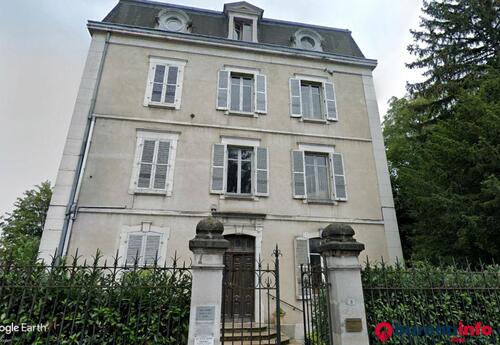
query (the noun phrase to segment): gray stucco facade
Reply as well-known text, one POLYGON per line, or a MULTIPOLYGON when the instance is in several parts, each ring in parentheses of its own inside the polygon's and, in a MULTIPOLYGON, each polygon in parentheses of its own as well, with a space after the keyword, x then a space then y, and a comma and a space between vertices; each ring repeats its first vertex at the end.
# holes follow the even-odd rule
MULTIPOLYGON (((282 299, 293 304, 300 304, 296 291, 297 239, 318 238, 322 228, 331 223, 347 223, 355 229, 357 240, 367 245, 362 255, 393 262, 402 255, 372 75, 377 62, 365 58, 347 31, 263 19, 251 5, 240 2, 220 13, 142 1, 124 0, 101 22, 88 22, 92 40, 40 247, 40 258, 48 259, 63 242, 62 254, 72 255, 77 249, 82 257, 90 257, 98 248, 109 259, 118 252, 126 257, 128 233, 150 232, 162 234, 157 253, 163 258, 172 257, 175 252, 187 261, 191 258, 187 242, 193 238, 197 221, 213 213, 225 224, 225 234, 246 235, 255 239, 255 256, 268 257, 277 242, 283 254, 281 279, 283 288, 282 299), (233 195, 224 192, 216 194, 211 189, 213 174, 213 146, 224 142, 241 147, 246 141, 267 149, 267 195, 233 195), (295 197, 291 151, 302 148, 323 147, 342 153, 348 200, 316 200, 295 197), (226 68, 266 75, 266 113, 242 114, 217 109, 219 71, 226 68), (142 149, 138 141, 141 132, 175 138, 175 160, 168 164, 170 176, 165 193, 151 193, 134 189, 142 149), (290 79, 295 76, 327 81, 335 84, 336 121, 312 121, 290 115, 290 79), (182 65, 182 74, 178 74, 177 106, 157 106, 147 103, 151 61, 175 61, 182 65), (227 38, 230 12, 256 18, 257 42, 243 42, 227 38), (188 32, 169 32, 155 26, 155 19, 162 10, 183 11, 192 21, 188 32), (299 29, 313 30, 325 39, 321 51, 307 51, 290 45, 287 40, 299 29), (275 38, 268 25, 277 27, 275 38), (202 31, 206 22, 207 32, 202 31)), ((284 319, 290 334, 299 332, 300 313, 289 311, 284 319)), ((174 150, 171 143, 170 160, 174 150)))

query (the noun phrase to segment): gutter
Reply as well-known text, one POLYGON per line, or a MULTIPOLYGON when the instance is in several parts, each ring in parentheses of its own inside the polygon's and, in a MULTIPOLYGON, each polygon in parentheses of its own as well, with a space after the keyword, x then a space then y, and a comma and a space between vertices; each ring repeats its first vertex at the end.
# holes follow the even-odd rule
POLYGON ((370 68, 372 71, 377 65, 377 60, 315 51, 306 51, 299 49, 265 43, 247 42, 236 41, 231 39, 203 35, 190 33, 183 33, 169 32, 157 29, 141 28, 124 24, 106 23, 94 21, 88 21, 87 27, 90 32, 95 31, 103 31, 147 37, 167 39, 173 41, 187 42, 226 48, 239 49, 260 53, 266 53, 284 55, 300 58, 308 58, 320 60, 323 62, 332 62, 356 65, 370 68))
POLYGON ((95 108, 96 100, 101 78, 105 59, 111 36, 111 32, 108 31, 106 37, 101 58, 98 69, 96 83, 93 92, 90 107, 88 113, 87 122, 84 134, 84 140, 81 147, 75 177, 74 177, 69 200, 66 210, 65 217, 61 234, 58 247, 56 248, 55 258, 59 258, 66 255, 71 235, 72 228, 77 212, 77 205, 88 154, 90 148, 91 140, 96 120, 95 116, 93 114, 95 108))

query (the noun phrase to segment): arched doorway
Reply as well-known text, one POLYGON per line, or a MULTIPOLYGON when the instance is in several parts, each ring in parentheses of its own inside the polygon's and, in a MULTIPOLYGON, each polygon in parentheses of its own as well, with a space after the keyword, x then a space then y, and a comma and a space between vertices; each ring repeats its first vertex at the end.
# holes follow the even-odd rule
POLYGON ((255 300, 254 301, 255 294, 254 290, 255 284, 255 238, 247 235, 228 235, 224 237, 230 242, 229 248, 224 257, 224 262, 226 267, 224 277, 224 316, 225 320, 240 320, 249 321, 254 318, 255 300))

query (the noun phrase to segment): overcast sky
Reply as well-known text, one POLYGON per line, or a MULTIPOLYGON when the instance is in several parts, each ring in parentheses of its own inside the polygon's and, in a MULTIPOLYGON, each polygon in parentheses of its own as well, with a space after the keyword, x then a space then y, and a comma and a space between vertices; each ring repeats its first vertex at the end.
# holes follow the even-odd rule
MULTIPOLYGON (((116 4, 118 0, 0 0, 0 215, 11 210, 13 202, 27 189, 47 179, 54 184, 90 40, 85 24, 88 19, 101 20, 116 4)), ((379 106, 382 117, 386 112, 388 99, 393 96, 402 97, 405 93, 406 80, 415 81, 419 72, 406 70, 404 63, 412 60, 405 48, 411 41, 410 28, 417 28, 422 0, 316 0, 312 1, 294 0, 252 0, 251 3, 264 9, 264 17, 349 29, 366 57, 377 59, 379 63, 374 73, 379 106)), ((224 0, 172 0, 167 2, 222 11, 224 0)))

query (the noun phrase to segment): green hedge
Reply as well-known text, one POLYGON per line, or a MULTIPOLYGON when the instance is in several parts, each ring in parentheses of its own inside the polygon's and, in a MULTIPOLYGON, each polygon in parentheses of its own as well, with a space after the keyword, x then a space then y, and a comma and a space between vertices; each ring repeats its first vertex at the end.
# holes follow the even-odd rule
MULTIPOLYGON (((362 273, 362 277, 370 339, 372 344, 381 343, 375 335, 375 327, 380 322, 390 322, 394 327, 397 323, 402 326, 450 326, 457 327, 460 321, 465 325, 474 325, 478 322, 494 327, 493 336, 487 337, 466 336, 466 344, 500 344, 500 335, 496 329, 500 326, 500 266, 496 265, 484 267, 476 271, 469 268, 461 269, 455 266, 435 267, 425 263, 417 263, 408 268, 404 268, 400 265, 393 266, 375 265, 368 264, 362 273)), ((450 336, 426 335, 422 333, 418 336, 398 335, 395 332, 392 338, 384 344, 450 344, 450 336)))
POLYGON ((99 258, 91 265, 56 265, 50 268, 40 264, 32 266, 17 267, 11 263, 3 263, 0 268, 0 325, 34 325, 41 324, 45 329, 28 332, 0 332, 0 340, 4 342, 10 341, 14 344, 187 344, 191 283, 191 275, 188 269, 177 267, 125 267, 99 265, 99 258))

